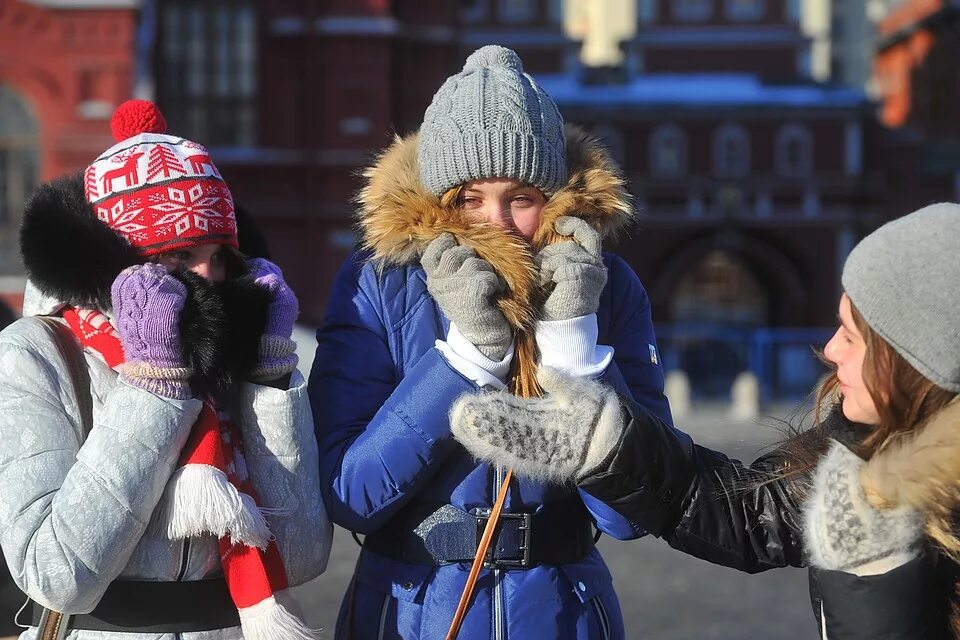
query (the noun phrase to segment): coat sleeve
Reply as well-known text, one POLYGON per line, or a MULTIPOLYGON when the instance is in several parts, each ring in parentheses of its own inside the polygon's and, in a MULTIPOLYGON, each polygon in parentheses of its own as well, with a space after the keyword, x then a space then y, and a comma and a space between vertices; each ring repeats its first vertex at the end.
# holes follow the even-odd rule
POLYGON ((631 267, 617 255, 608 254, 608 283, 603 300, 608 307, 609 322, 602 340, 614 348, 614 358, 604 375, 604 381, 651 412, 666 424, 673 425, 669 404, 664 392, 664 375, 656 340, 648 296, 641 282, 631 267))
POLYGON ((620 441, 606 461, 582 480, 579 487, 651 533, 666 540, 674 548, 714 563, 753 573, 776 567, 803 565, 802 532, 796 486, 781 475, 782 461, 775 453, 760 459, 749 467, 720 453, 694 444, 689 436, 677 430, 635 402, 625 399, 628 422, 620 441))
POLYGON ((932 640, 943 637, 947 612, 943 608, 943 594, 936 593, 936 580, 928 557, 921 556, 886 573, 868 576, 858 576, 850 573, 810 568, 810 591, 815 613, 820 624, 822 635, 830 640, 932 640))
MULTIPOLYGON (((603 381, 651 412, 667 425, 673 425, 668 401, 664 393, 664 376, 655 337, 649 300, 642 284, 630 266, 616 255, 607 254, 608 282, 602 301, 607 306, 609 321, 603 341, 614 348, 614 357, 603 376, 603 381)), ((598 529, 615 538, 623 540, 637 538, 645 533, 643 526, 626 518, 596 496, 582 490, 580 494, 598 529)))
MULTIPOLYGON (((309 384, 311 405, 314 411, 320 454, 321 486, 332 521, 350 530, 363 533, 374 531, 427 483, 437 465, 457 446, 450 433, 448 411, 458 396, 478 387, 448 365, 436 349, 430 348, 404 376, 399 375, 388 336, 399 329, 385 323, 380 279, 372 265, 364 266, 359 256, 354 256, 343 266, 335 282, 324 325, 318 332, 318 345, 309 384)), ((406 288, 391 295, 407 295, 406 288)))
POLYGON ((326 566, 332 542, 332 525, 327 515, 320 492, 318 451, 305 380, 299 372, 294 372, 288 390, 244 382, 240 395, 240 427, 243 434, 246 458, 252 481, 261 506, 267 509, 269 524, 283 558, 289 584, 295 586, 306 582, 321 574, 326 566))
POLYGON ((20 336, 4 337, 0 341, 0 484, 0 541, 12 574, 19 587, 40 604, 65 613, 84 613, 93 610, 108 586, 123 570, 144 532, 202 406, 199 400, 179 401, 160 397, 118 381, 95 414, 94 425, 83 442, 67 368, 60 357, 40 355, 56 353, 51 341, 30 343, 20 336))

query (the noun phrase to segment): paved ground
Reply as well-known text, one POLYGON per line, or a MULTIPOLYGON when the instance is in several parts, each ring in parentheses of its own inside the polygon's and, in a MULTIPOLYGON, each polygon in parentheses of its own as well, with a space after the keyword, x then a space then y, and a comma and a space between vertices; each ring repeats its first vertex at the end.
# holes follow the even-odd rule
MULTIPOLYGON (((807 593, 806 571, 797 569, 783 569, 752 576, 709 564, 681 554, 655 538, 620 543, 603 536, 600 547, 613 573, 624 612, 628 638, 650 640, 723 640, 744 639, 811 640, 817 637, 807 593)), ((699 442, 745 460, 752 460, 766 443, 780 439, 779 433, 770 426, 727 419, 721 409, 699 410, 679 424, 699 442)), ((347 532, 338 529, 328 571, 318 579, 298 589, 298 594, 311 621, 332 629, 339 603, 350 577, 358 548, 347 532)))

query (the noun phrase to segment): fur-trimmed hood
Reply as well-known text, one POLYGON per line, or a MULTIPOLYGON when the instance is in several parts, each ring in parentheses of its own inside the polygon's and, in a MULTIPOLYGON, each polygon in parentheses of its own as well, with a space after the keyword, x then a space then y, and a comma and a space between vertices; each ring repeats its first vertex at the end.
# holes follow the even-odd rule
MULTIPOLYGON (((64 305, 101 310, 109 315, 112 310, 110 291, 114 279, 126 267, 144 262, 144 258, 123 238, 101 222, 85 199, 81 173, 60 177, 40 186, 26 203, 20 235, 21 254, 29 277, 24 310, 36 313, 49 313, 64 305)), ((181 340, 186 361, 196 371, 191 384, 197 392, 222 394, 231 389, 235 381, 245 379, 256 365, 259 343, 266 322, 269 293, 244 276, 214 285, 189 272, 172 274, 187 285, 188 298, 180 320, 181 340)), ((238 228, 246 228, 249 238, 260 239, 249 220, 241 223, 238 215, 238 228)))
POLYGON ((536 250, 563 238, 554 232, 554 224, 561 216, 574 216, 586 220, 605 237, 623 230, 633 222, 634 210, 624 179, 600 142, 576 126, 568 125, 565 130, 568 176, 566 184, 548 197, 539 227, 531 243, 492 224, 476 222, 456 207, 447 207, 421 184, 417 156, 418 134, 396 139, 365 173, 366 184, 358 196, 360 229, 363 247, 370 252, 373 260, 382 267, 413 264, 419 261, 428 244, 443 232, 452 233, 460 244, 472 247, 479 256, 490 263, 507 284, 508 291, 498 302, 507 319, 518 332, 518 363, 530 385, 535 377, 532 328, 538 312, 538 303, 546 293, 537 290, 533 255, 536 250))
POLYGON ((892 442, 869 460, 860 474, 869 500, 877 507, 907 505, 918 509, 927 516, 927 533, 948 553, 960 562, 960 541, 954 529, 954 515, 960 507, 960 396, 932 417, 915 435, 892 442))

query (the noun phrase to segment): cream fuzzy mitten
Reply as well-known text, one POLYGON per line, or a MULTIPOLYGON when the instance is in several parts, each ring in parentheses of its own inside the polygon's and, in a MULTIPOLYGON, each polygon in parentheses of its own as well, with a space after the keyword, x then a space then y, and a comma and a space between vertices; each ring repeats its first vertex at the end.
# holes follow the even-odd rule
POLYGON ((541 368, 538 379, 546 394, 541 398, 520 398, 506 392, 487 392, 460 396, 451 410, 451 428, 455 437, 473 456, 484 462, 509 466, 520 476, 557 482, 575 481, 602 463, 618 442, 625 427, 626 415, 614 390, 604 384, 588 379, 571 377, 549 368, 541 368))
POLYGON ((867 501, 859 474, 865 462, 840 442, 832 441, 829 450, 819 463, 813 477, 813 484, 805 504, 804 532, 805 546, 812 564, 822 569, 846 571, 859 574, 880 573, 902 564, 917 554, 923 535, 923 519, 918 511, 909 507, 898 507, 886 510, 873 508, 867 501))

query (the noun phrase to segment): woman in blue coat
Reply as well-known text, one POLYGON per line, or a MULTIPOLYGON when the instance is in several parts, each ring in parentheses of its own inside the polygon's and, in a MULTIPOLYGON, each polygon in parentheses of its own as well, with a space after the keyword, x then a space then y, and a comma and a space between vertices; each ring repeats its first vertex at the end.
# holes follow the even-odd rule
MULTIPOLYGON (((599 446, 573 442, 567 451, 586 451, 576 465, 600 464, 589 451, 610 451, 604 441, 619 436, 619 391, 670 423, 646 292, 632 270, 617 256, 600 252, 601 238, 630 223, 632 212, 622 178, 598 142, 564 123, 553 101, 524 71, 514 51, 489 45, 473 53, 460 73, 448 79, 432 100, 419 133, 396 141, 367 172, 359 208, 364 250, 350 258, 339 273, 319 340, 310 386, 321 454, 321 482, 330 516, 337 524, 366 537, 337 625, 337 638, 443 638, 453 619, 486 518, 508 469, 476 462, 451 433, 449 413, 458 397, 507 388, 523 394, 538 392, 564 397, 560 373, 601 380, 594 394, 577 397, 578 421, 591 427, 580 432, 599 446)), ((594 544, 596 530, 621 539, 637 538, 644 533, 609 507, 568 483, 552 482, 549 471, 534 479, 512 480, 488 560, 481 573, 458 638, 624 638, 624 630, 611 576, 594 544)))

